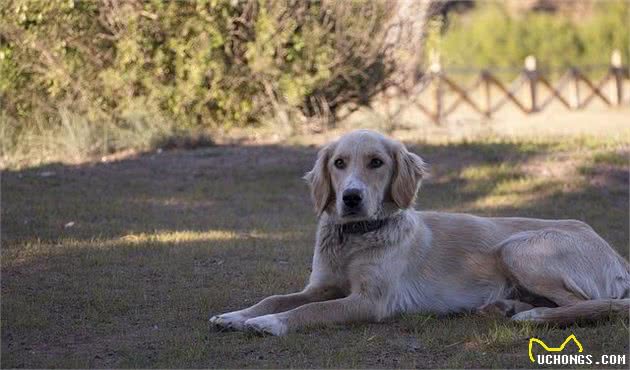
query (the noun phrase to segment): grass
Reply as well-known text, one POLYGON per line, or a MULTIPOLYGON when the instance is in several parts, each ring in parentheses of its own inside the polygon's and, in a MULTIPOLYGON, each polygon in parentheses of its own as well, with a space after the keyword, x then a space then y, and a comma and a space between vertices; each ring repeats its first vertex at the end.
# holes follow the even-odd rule
POLYGON ((66 164, 76 164, 112 156, 120 156, 121 152, 134 153, 150 151, 157 149, 193 148, 210 146, 214 144, 208 133, 199 129, 188 127, 176 127, 173 122, 152 113, 140 110, 133 111, 126 116, 124 121, 115 124, 107 121, 69 112, 61 109, 56 115, 46 116, 35 114, 30 119, 31 125, 26 125, 0 112, 0 169, 5 168, 18 169, 55 162, 62 162, 66 164))
MULTIPOLYGON (((299 177, 311 167, 317 150, 311 145, 220 146, 150 153, 113 162, 72 165, 53 164, 2 173, 2 318, 2 367, 162 367, 256 367, 380 367, 532 367, 527 352, 528 339, 533 335, 557 346, 572 332, 582 342, 586 354, 628 354, 628 321, 622 318, 561 328, 528 325, 464 314, 445 317, 411 313, 381 323, 312 328, 281 338, 209 331, 207 316, 248 306, 268 295, 300 290, 308 278, 316 222, 305 183, 299 177)), ((421 209, 549 218, 576 218, 586 221, 627 258, 628 254, 628 142, 588 139, 552 141, 534 140, 477 139, 448 143, 409 142, 410 146, 430 163, 432 175, 423 185, 417 207, 421 209)))

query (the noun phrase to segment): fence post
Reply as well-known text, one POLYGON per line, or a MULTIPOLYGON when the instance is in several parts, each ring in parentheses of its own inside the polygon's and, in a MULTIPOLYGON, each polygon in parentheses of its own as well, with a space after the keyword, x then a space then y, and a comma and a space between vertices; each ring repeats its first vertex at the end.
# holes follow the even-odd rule
POLYGON ((611 72, 614 76, 616 89, 616 101, 618 106, 622 105, 623 99, 623 75, 622 58, 621 53, 618 49, 614 49, 611 55, 611 72))
POLYGON ((481 77, 483 81, 485 94, 485 98, 486 114, 488 118, 490 118, 492 113, 491 112, 491 88, 490 81, 488 77, 489 72, 485 69, 481 71, 481 77))
POLYGON ((439 56, 436 52, 432 52, 431 57, 432 61, 430 67, 431 74, 435 81, 435 110, 434 121, 436 124, 440 124, 442 120, 442 109, 443 103, 442 80, 441 76, 442 72, 441 67, 439 56))
POLYGON ((529 113, 533 113, 537 111, 537 83, 538 77, 536 57, 530 55, 525 58, 524 64, 525 68, 525 74, 529 82, 530 98, 530 109, 529 113))
POLYGON ((571 67, 570 72, 571 76, 573 79, 573 83, 574 87, 573 92, 571 96, 572 97, 571 102, 572 108, 576 110, 580 108, 580 84, 577 68, 575 67, 571 67))

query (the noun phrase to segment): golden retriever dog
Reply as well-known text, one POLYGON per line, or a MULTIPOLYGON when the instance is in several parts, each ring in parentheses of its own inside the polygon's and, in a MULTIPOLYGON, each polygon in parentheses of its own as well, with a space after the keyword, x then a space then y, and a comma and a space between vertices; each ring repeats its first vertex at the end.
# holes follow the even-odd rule
POLYGON ((303 291, 292 294, 271 296, 248 308, 212 317, 209 322, 220 328, 282 335, 310 325, 382 320, 404 312, 429 312, 439 314, 474 311, 487 314, 502 314, 518 321, 569 323, 579 318, 592 319, 613 311, 627 311, 630 307, 630 265, 588 225, 578 220, 550 220, 526 218, 482 217, 466 214, 416 211, 413 207, 417 191, 425 173, 425 163, 419 156, 408 151, 403 144, 370 130, 359 130, 347 134, 321 149, 313 169, 306 174, 319 220, 310 279, 303 291))

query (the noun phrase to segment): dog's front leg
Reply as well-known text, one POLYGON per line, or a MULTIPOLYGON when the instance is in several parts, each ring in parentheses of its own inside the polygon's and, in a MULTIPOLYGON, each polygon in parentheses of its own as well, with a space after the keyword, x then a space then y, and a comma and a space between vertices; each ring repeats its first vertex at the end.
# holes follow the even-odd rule
POLYGON ((287 311, 306 304, 341 297, 342 293, 339 289, 332 287, 318 287, 308 286, 302 292, 284 295, 276 295, 268 297, 256 304, 248 308, 241 310, 214 316, 210 319, 210 323, 220 328, 238 330, 243 330, 245 322, 249 319, 270 314, 287 311))
POLYGON ((377 320, 381 318, 377 303, 360 294, 355 293, 343 298, 321 302, 312 303, 301 306, 289 311, 274 314, 270 314, 250 319, 245 322, 245 327, 258 332, 276 335, 283 335, 291 331, 307 326, 321 324, 342 323, 356 321, 362 321, 377 320))

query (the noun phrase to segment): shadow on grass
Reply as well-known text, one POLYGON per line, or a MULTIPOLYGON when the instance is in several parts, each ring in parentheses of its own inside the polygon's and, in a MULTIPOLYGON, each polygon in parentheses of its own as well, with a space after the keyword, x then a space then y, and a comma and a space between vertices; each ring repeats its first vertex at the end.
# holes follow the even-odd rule
MULTIPOLYGON (((155 230, 185 230, 230 229, 238 231, 247 231, 263 226, 274 230, 274 225, 265 224, 265 220, 272 214, 284 211, 290 221, 297 214, 303 223, 315 224, 307 187, 301 178, 312 166, 316 153, 316 148, 271 146, 245 146, 241 147, 214 147, 189 151, 170 151, 145 155, 116 162, 73 166, 54 164, 18 171, 5 171, 2 176, 3 202, 2 217, 3 239, 8 240, 36 238, 48 240, 69 237, 89 240, 95 236, 108 238, 135 233, 149 233, 155 230)), ((501 143, 465 143, 456 145, 423 145, 411 147, 424 156, 437 174, 435 187, 430 181, 421 194, 421 209, 425 198, 433 197, 432 191, 453 192, 464 180, 457 176, 463 169, 473 166, 503 163, 509 165, 515 165, 546 151, 545 145, 533 147, 519 144, 501 143)), ((491 188, 459 195, 465 201, 484 196, 491 188)), ((480 182, 497 182, 500 178, 488 177, 480 182)), ((444 205, 431 202, 431 208, 442 209, 444 205)))
MULTIPOLYGON (((531 364, 496 353, 481 357, 469 351, 439 349, 472 335, 467 331, 473 324, 482 332, 494 333, 487 322, 467 317, 430 321, 423 325, 424 335, 403 321, 388 325, 353 326, 348 329, 327 329, 322 337, 309 332, 286 339, 253 337, 237 333, 208 333, 206 322, 208 314, 240 308, 270 294, 300 290, 308 277, 316 222, 306 185, 300 177, 313 166, 316 147, 262 146, 228 146, 148 154, 117 162, 75 166, 52 165, 2 173, 2 367, 176 367, 349 367, 413 367, 417 366, 460 367, 472 362, 483 368, 499 364, 527 367, 531 364), (413 330, 421 344, 389 340, 413 330)), ((553 166, 553 145, 477 142, 445 145, 411 145, 412 150, 422 155, 432 167, 432 175, 424 184, 419 197, 419 209, 472 212, 490 216, 522 216, 548 218, 577 218, 589 223, 608 241, 627 257, 628 223, 627 169, 581 159, 566 166, 581 166, 575 178, 542 174, 553 166)), ((602 339, 599 328, 590 333, 602 339)), ((610 345, 620 351, 623 343, 610 345)), ((503 333, 495 334, 501 344, 503 333)))

